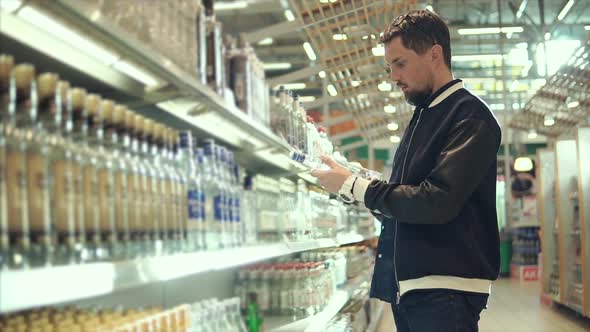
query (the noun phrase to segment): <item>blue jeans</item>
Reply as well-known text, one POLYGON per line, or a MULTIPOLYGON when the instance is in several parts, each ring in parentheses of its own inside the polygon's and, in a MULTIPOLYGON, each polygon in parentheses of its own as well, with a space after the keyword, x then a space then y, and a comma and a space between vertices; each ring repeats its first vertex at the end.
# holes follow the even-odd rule
POLYGON ((419 290, 407 293, 402 297, 399 305, 392 304, 393 313, 395 322, 397 328, 397 332, 477 332, 481 311, 487 307, 488 295, 484 294, 471 293, 448 290, 419 290))

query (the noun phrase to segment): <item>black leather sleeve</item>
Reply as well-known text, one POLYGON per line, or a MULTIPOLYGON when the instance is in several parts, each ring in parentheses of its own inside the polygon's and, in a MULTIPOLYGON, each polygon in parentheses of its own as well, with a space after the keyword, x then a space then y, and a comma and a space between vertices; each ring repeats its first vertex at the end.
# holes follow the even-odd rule
POLYGON ((501 138, 489 128, 484 121, 477 119, 467 119, 459 122, 451 129, 446 143, 439 155, 432 171, 419 185, 406 185, 387 183, 376 181, 371 182, 365 194, 365 205, 371 210, 377 210, 387 217, 392 217, 401 222, 419 224, 441 224, 449 222, 458 215, 465 202, 479 184, 496 157, 501 138))

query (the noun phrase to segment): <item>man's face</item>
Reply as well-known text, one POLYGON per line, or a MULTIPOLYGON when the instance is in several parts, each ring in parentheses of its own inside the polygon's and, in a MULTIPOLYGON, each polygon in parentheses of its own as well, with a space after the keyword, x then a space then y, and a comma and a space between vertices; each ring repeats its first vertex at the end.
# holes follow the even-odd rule
POLYGON ((387 66, 390 68, 390 77, 395 84, 401 89, 408 103, 415 105, 420 105, 429 97, 432 92, 433 84, 433 70, 431 58, 431 51, 427 50, 424 54, 420 55, 413 50, 404 47, 400 36, 385 44, 385 58, 387 66))

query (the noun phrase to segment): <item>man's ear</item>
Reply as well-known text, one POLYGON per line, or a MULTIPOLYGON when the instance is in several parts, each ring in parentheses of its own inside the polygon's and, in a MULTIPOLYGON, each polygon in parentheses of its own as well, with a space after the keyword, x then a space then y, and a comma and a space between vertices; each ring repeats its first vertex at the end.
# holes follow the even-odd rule
POLYGON ((443 50, 441 46, 437 44, 438 45, 434 45, 431 50, 431 59, 433 63, 433 64, 437 64, 443 62, 443 58, 444 58, 443 54, 443 50))

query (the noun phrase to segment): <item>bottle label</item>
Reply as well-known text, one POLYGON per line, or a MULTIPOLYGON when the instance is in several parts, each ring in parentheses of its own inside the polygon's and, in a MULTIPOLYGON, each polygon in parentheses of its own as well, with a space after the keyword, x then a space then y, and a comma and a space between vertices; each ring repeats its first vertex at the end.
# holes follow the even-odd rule
POLYGON ((98 182, 94 166, 89 165, 84 168, 83 184, 84 194, 84 206, 85 214, 84 219, 86 232, 87 231, 97 232, 98 231, 97 227, 100 225, 94 223, 98 221, 99 193, 98 182))
POLYGON ((224 200, 222 195, 220 194, 221 195, 216 195, 214 198, 214 212, 213 210, 215 222, 220 223, 223 221, 224 200))
POLYGON ((200 203, 200 217, 203 223, 205 222, 207 216, 206 213, 206 194, 203 192, 201 191, 199 192, 200 196, 199 195, 200 203))
POLYGON ((262 231, 273 231, 277 230, 277 225, 276 221, 278 220, 279 214, 278 212, 274 211, 267 210, 263 210, 259 212, 258 225, 258 229, 262 231))
POLYGON ((160 231, 167 231, 169 227, 168 222, 169 201, 169 197, 171 194, 165 180, 159 180, 158 182, 161 189, 160 196, 159 223, 160 231))
POLYGON ((84 223, 85 216, 84 215, 84 205, 85 203, 83 199, 83 186, 81 170, 80 165, 76 163, 71 164, 72 178, 72 192, 73 206, 74 222, 78 222, 76 226, 79 232, 83 232, 85 224, 84 223))
POLYGON ((167 205, 165 205, 168 210, 168 218, 166 226, 168 227, 164 228, 168 231, 171 231, 175 229, 175 224, 178 220, 176 211, 177 201, 176 189, 174 183, 170 180, 165 181, 167 196, 167 205))
POLYGON ((157 222, 158 212, 160 209, 159 203, 160 203, 157 190, 157 180, 147 175, 142 177, 143 185, 142 189, 144 195, 142 219, 145 224, 144 227, 148 230, 156 231, 158 228, 157 222))
POLYGON ((180 230, 186 229, 186 224, 188 220, 188 211, 186 207, 188 206, 188 198, 187 194, 186 194, 188 190, 187 186, 185 182, 178 183, 179 187, 178 193, 177 198, 178 196, 178 201, 177 210, 179 214, 179 224, 180 230))
POLYGON ((115 173, 114 180, 114 187, 116 200, 115 204, 116 218, 116 227, 118 232, 122 232, 127 231, 128 225, 128 191, 129 189, 127 181, 127 175, 119 171, 115 173))
POLYGON ((110 173, 107 169, 101 169, 98 173, 99 200, 100 202, 100 230, 104 232, 110 232, 114 231, 113 227, 115 226, 114 221, 115 214, 114 213, 114 204, 113 200, 114 196, 114 185, 113 180, 110 173))
POLYGON ((234 222, 234 213, 235 215, 234 206, 234 200, 231 196, 227 198, 226 205, 227 209, 226 210, 227 217, 226 221, 231 223, 234 222))
POLYGON ((190 229, 200 229, 201 211, 202 210, 201 203, 201 197, 202 193, 197 190, 189 190, 187 193, 187 205, 188 221, 188 225, 190 229))
POLYGON ((293 304, 291 300, 291 291, 289 290, 284 290, 280 292, 280 306, 283 310, 292 308, 293 304))
POLYGON ((25 200, 24 196, 26 189, 26 180, 24 171, 25 159, 24 153, 16 152, 7 152, 6 175, 8 215, 9 230, 19 232, 26 230, 28 226, 23 224, 27 221, 23 219, 23 213, 25 200))
POLYGON ((238 223, 241 221, 240 214, 240 200, 238 199, 234 199, 233 204, 234 202, 233 208, 234 206, 234 217, 233 221, 237 223, 238 223))
POLYGON ((54 181, 52 197, 53 202, 52 207, 55 209, 54 214, 55 219, 53 221, 57 231, 61 232, 76 231, 70 228, 73 224, 74 217, 73 215, 73 198, 72 192, 73 188, 72 179, 72 173, 70 167, 70 162, 63 160, 55 162, 53 171, 54 177, 54 181))
POLYGON ((50 203, 45 201, 49 199, 47 182, 48 178, 47 161, 41 154, 31 154, 27 156, 27 182, 28 188, 29 216, 30 230, 33 231, 41 232, 45 231, 48 224, 50 215, 48 210, 50 203))

